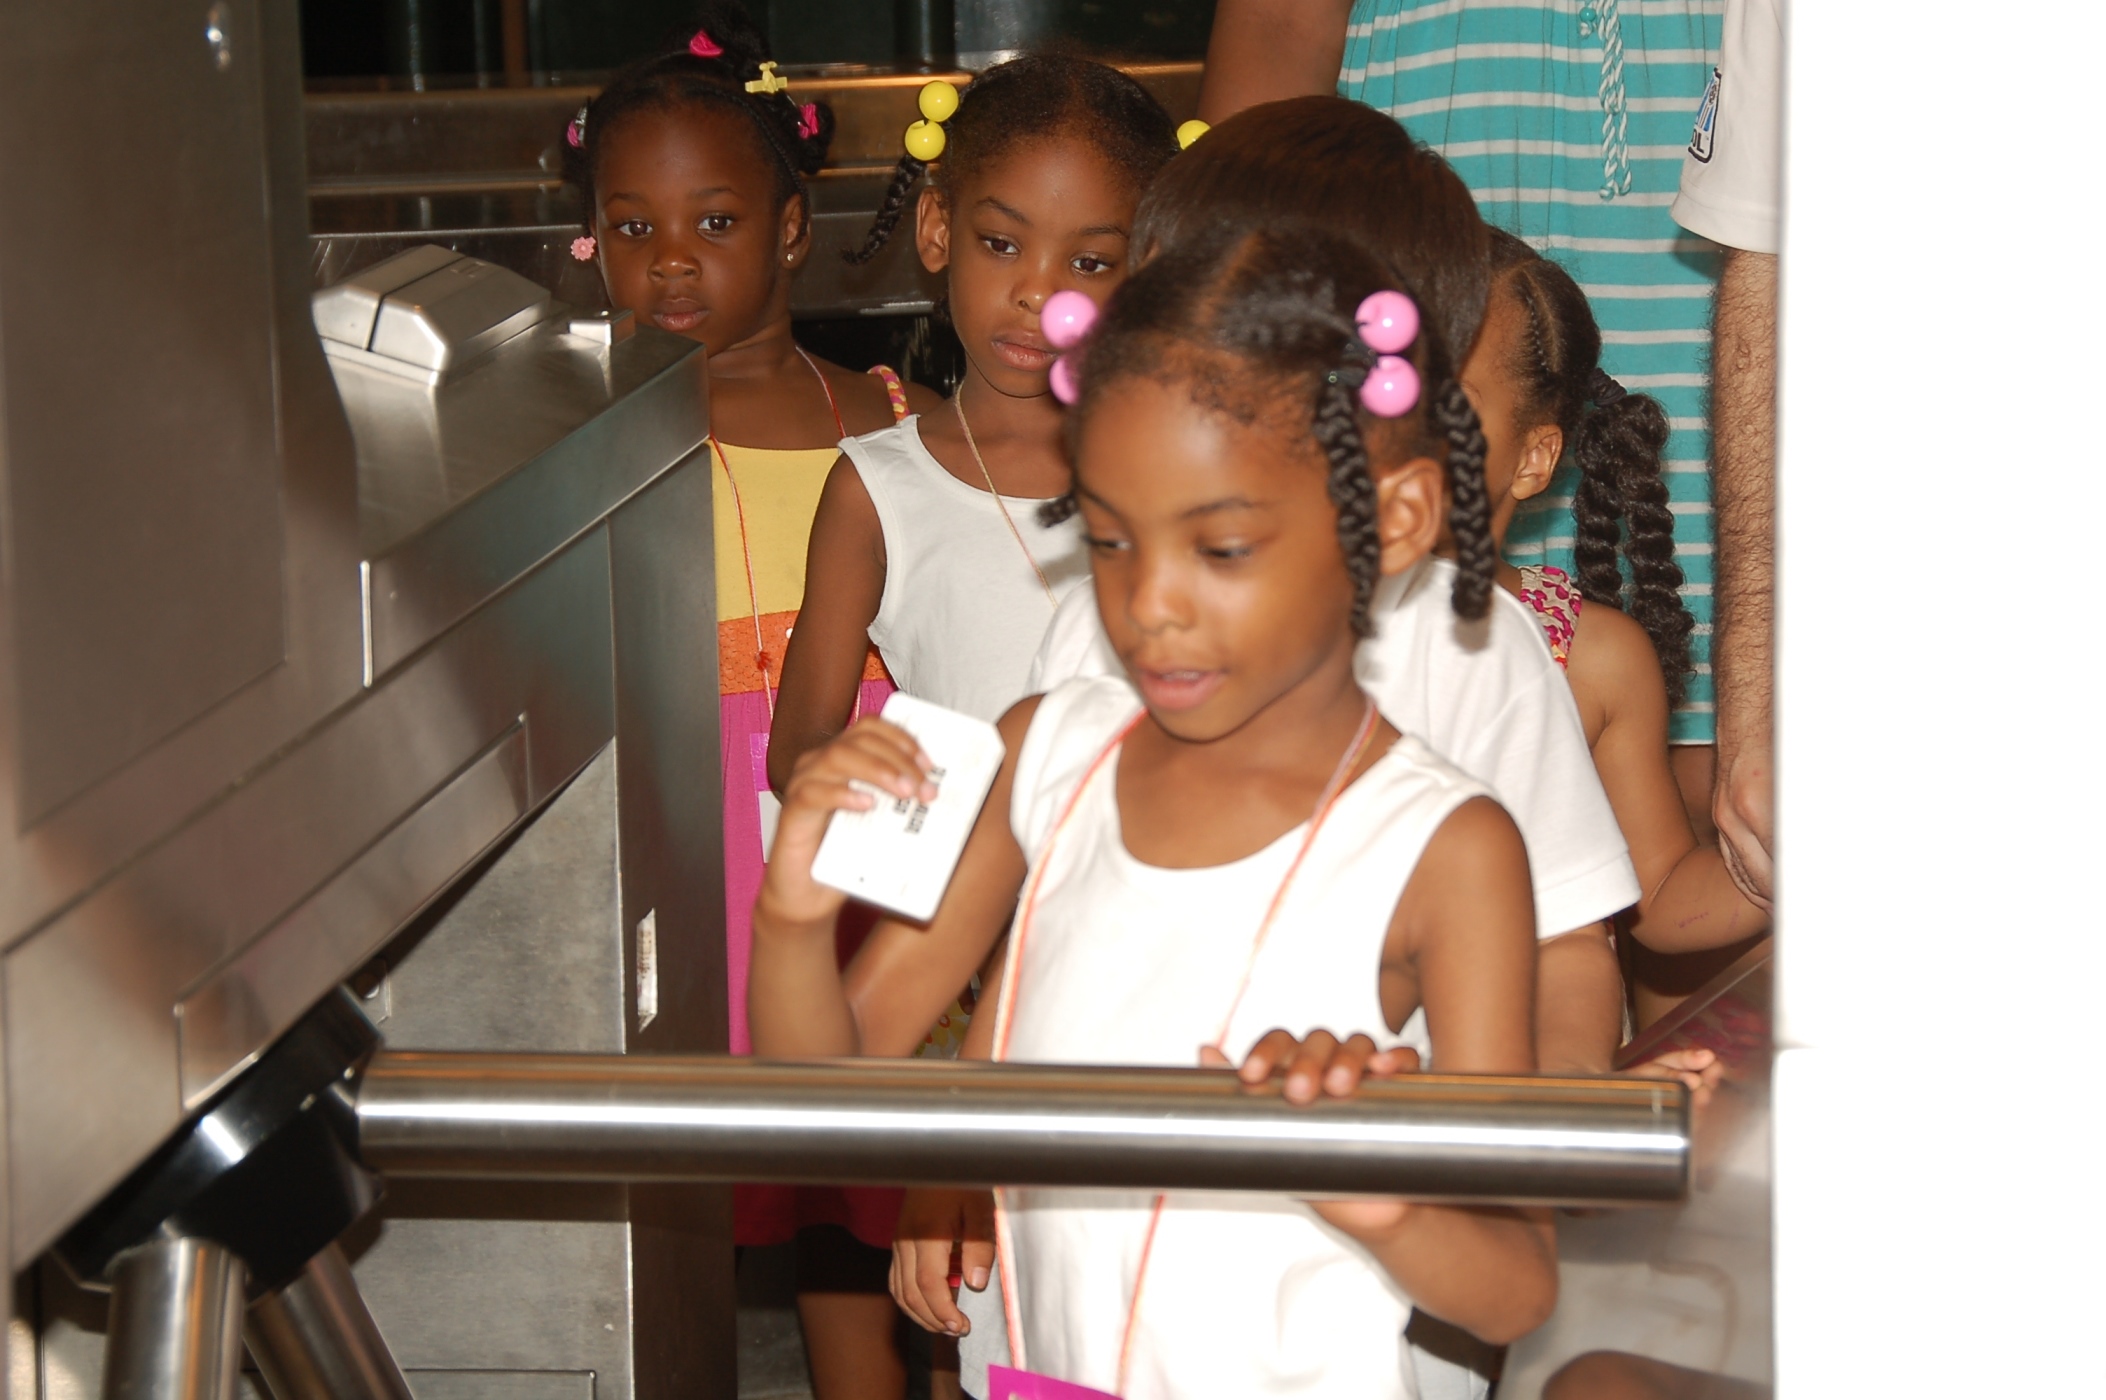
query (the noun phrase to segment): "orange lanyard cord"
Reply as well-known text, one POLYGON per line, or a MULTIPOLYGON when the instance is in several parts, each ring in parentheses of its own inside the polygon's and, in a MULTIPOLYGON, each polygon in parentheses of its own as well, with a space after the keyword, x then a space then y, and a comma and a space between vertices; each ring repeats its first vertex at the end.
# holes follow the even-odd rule
MULTIPOLYGON (((1024 949, 1043 878, 1056 844, 1090 784, 1146 714, 1144 709, 1118 731, 1088 768, 1056 820, 1023 892, 1005 965, 996 1016, 994 1061, 1006 1061, 1024 949)), ((1260 954, 1290 888, 1326 820, 1372 741, 1379 715, 1372 699, 1367 699, 1358 729, 1321 793, 1306 832, 1267 909, 1253 941, 1234 998, 1212 1045, 1221 1052, 1235 1015, 1248 992, 1260 954)), ((1026 1369, 1020 1305, 1015 1286, 1012 1236, 1002 1187, 994 1190, 997 1257, 1012 1358, 1019 1369, 1026 1369)), ((1125 1394, 1143 1289, 1167 1197, 1156 1196, 1143 1240, 1118 1361, 1116 1393, 1125 1394)))

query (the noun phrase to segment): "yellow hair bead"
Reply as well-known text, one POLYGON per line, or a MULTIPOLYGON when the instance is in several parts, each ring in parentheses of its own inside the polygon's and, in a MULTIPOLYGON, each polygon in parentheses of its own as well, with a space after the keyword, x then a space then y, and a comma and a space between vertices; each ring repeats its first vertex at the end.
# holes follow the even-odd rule
POLYGON ((957 90, 950 83, 940 80, 934 80, 924 85, 919 91, 918 106, 923 117, 929 122, 940 123, 948 121, 957 111, 960 99, 957 90))
POLYGON ((790 84, 777 73, 775 61, 764 61, 759 64, 760 77, 744 84, 746 93, 770 95, 784 91, 790 84))
POLYGON ((946 144, 946 134, 943 126, 931 121, 923 120, 914 122, 905 130, 904 143, 907 154, 925 164, 934 162, 941 156, 946 144))
POLYGON ((1181 149, 1188 149, 1211 129, 1207 122, 1197 119, 1192 119, 1181 124, 1176 131, 1176 138, 1181 149))

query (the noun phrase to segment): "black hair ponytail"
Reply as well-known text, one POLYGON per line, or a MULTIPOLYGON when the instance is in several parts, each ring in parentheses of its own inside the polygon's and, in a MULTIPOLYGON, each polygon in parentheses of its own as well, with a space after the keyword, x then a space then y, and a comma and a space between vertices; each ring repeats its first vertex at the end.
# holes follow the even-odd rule
POLYGON ((1570 435, 1567 450, 1582 472, 1574 503, 1578 525, 1579 581, 1583 598, 1622 608, 1647 631, 1660 661, 1672 705, 1685 697, 1694 622, 1679 594, 1685 578, 1675 558, 1674 521, 1660 459, 1670 430, 1663 410, 1652 397, 1620 393, 1584 414, 1570 435), (1630 572, 1628 590, 1618 560, 1619 546, 1630 572))
POLYGON ((1518 363, 1508 367, 1521 387, 1523 427, 1554 422, 1565 434, 1565 455, 1581 469, 1575 499, 1577 581, 1583 599, 1624 611, 1644 628, 1659 660, 1671 705, 1686 696, 1694 622, 1679 594, 1685 578, 1675 558, 1673 519, 1661 458, 1670 430, 1663 408, 1649 396, 1629 393, 1600 367, 1601 334, 1585 295, 1567 273, 1514 236, 1493 231, 1493 271, 1501 292, 1515 297, 1529 322, 1518 363))
POLYGON ((1480 420, 1458 380, 1444 380, 1435 397, 1431 416, 1446 440, 1445 469, 1450 498, 1449 527, 1456 551, 1458 571, 1452 590, 1452 606, 1458 616, 1474 620, 1487 614, 1499 557, 1491 532, 1491 510, 1484 472, 1486 442, 1480 420))
POLYGON ((866 264, 888 243, 902 216, 913 188, 928 168, 927 164, 906 153, 897 164, 876 214, 863 242, 859 247, 842 251, 842 257, 848 264, 859 266, 866 264))
POLYGON ((1359 424, 1355 381, 1364 378, 1365 371, 1328 377, 1319 389, 1311 429, 1328 462, 1327 492, 1337 513, 1337 534, 1353 591, 1351 626, 1357 638, 1373 636, 1374 628, 1370 611, 1375 585, 1379 581, 1381 548, 1377 518, 1377 500, 1367 448, 1359 424))

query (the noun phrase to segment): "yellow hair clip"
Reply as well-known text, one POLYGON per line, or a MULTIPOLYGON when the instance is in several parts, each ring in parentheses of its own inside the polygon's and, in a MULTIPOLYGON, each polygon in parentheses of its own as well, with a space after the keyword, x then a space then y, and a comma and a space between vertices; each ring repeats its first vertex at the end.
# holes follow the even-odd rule
POLYGON ((761 76, 745 84, 745 91, 749 93, 762 94, 772 94, 785 91, 790 84, 776 72, 776 62, 764 61, 759 65, 761 76))
POLYGON ((1181 149, 1188 149, 1211 129, 1209 124, 1199 119, 1192 119, 1181 124, 1176 131, 1176 138, 1181 149))

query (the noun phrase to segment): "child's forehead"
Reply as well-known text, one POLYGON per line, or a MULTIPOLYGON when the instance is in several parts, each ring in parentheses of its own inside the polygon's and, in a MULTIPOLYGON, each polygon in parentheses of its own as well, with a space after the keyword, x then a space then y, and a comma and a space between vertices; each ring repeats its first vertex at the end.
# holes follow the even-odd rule
POLYGON ((965 208, 993 201, 1010 208, 1035 210, 1045 214, 1117 211, 1121 228, 1129 227, 1141 191, 1129 174, 1091 142, 1079 136, 1054 133, 1015 139, 955 172, 950 189, 952 200, 965 208))
POLYGON ((623 114, 618 124, 606 134, 599 152, 599 183, 612 188, 614 173, 655 183, 684 182, 696 189, 720 187, 765 189, 773 186, 775 173, 759 134, 741 114, 713 103, 692 101, 676 104, 645 107, 623 114))

